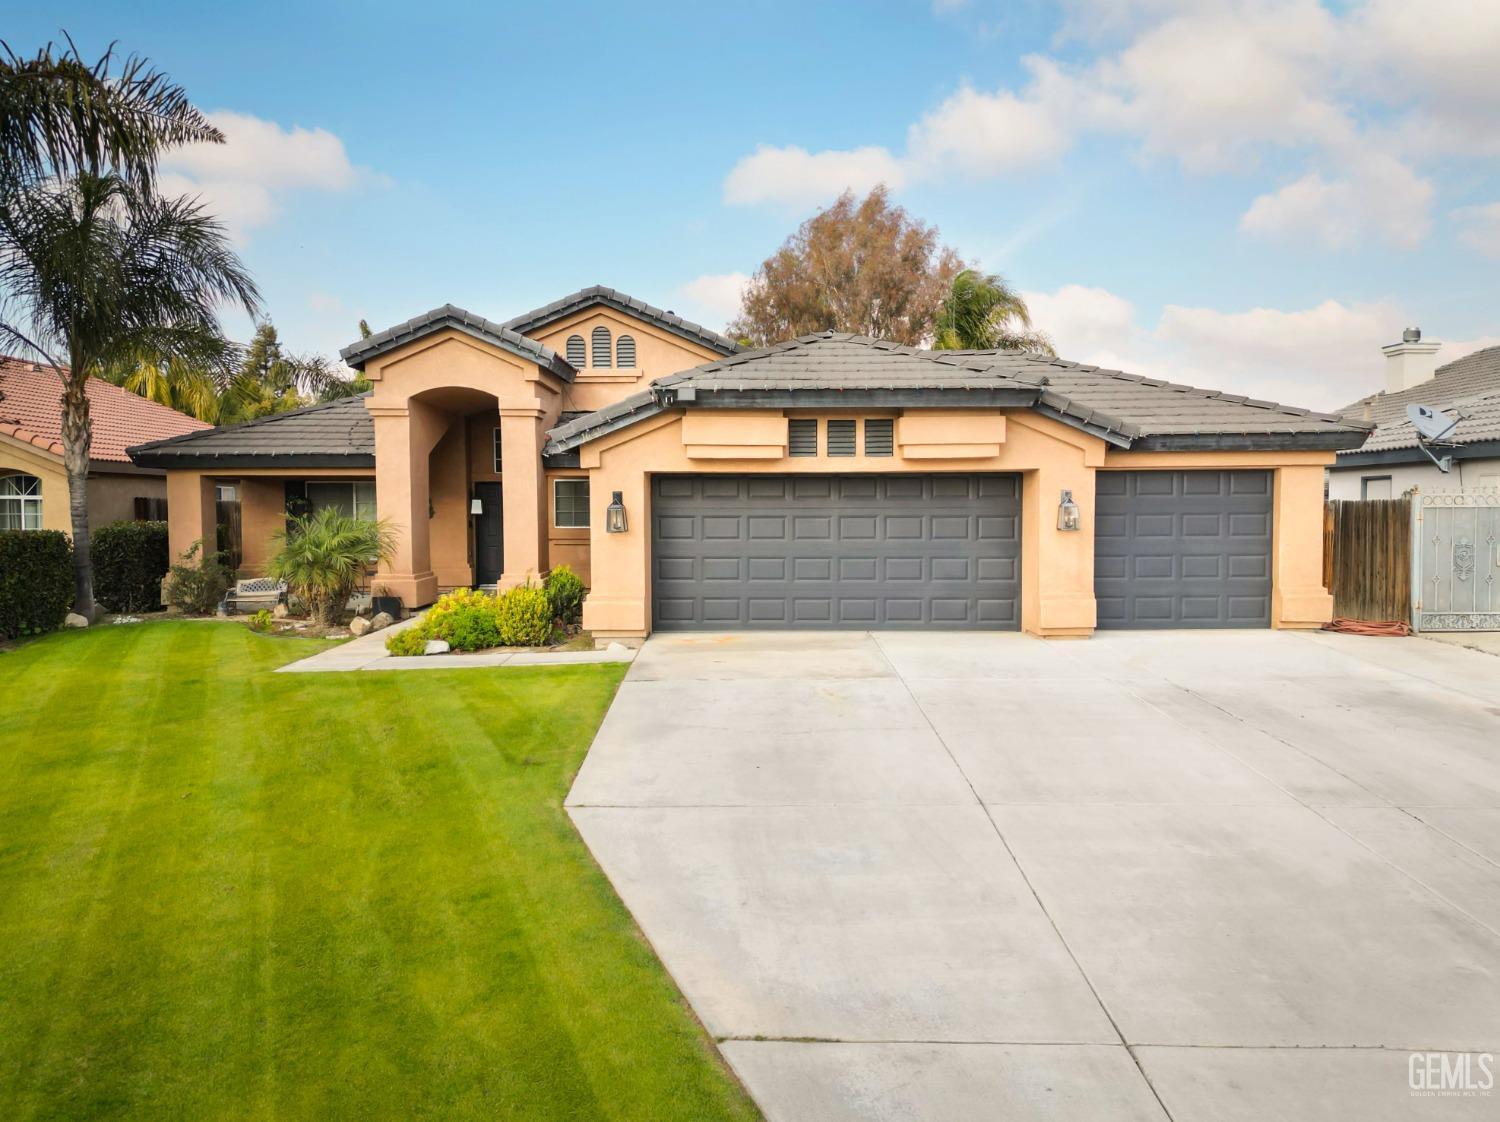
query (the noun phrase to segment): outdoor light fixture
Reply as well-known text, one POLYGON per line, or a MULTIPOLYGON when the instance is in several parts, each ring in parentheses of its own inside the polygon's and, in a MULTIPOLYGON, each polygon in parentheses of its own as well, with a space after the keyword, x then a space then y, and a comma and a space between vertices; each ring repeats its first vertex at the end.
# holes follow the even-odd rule
POLYGON ((479 516, 483 514, 483 504, 482 499, 478 497, 471 498, 470 510, 470 514, 474 516, 479 516))
POLYGON ((622 499, 622 492, 615 490, 612 494, 612 499, 606 511, 606 533, 624 533, 627 529, 627 520, 625 508, 622 499))
POLYGON ((1078 531, 1081 527, 1081 516, 1079 507, 1073 500, 1072 491, 1064 488, 1061 492, 1061 499, 1058 510, 1057 528, 1062 531, 1078 531))

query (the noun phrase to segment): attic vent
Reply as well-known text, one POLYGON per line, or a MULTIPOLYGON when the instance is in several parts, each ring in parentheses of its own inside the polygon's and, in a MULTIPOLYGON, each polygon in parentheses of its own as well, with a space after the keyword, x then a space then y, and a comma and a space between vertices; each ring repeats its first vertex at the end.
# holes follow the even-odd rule
POLYGON ((592 366, 596 368, 611 368, 611 333, 607 327, 599 326, 592 331, 592 366))
POLYGON ((621 335, 616 342, 616 366, 623 368, 634 368, 636 364, 636 347, 634 338, 629 335, 621 335))
POLYGON ((864 424, 864 455, 869 456, 893 456, 893 419, 867 419, 864 424))
POLYGON ((832 456, 840 456, 851 457, 855 455, 856 447, 856 422, 851 419, 846 420, 829 420, 827 426, 827 455, 832 456))
POLYGON ((789 456, 806 457, 816 456, 818 451, 818 421, 814 419, 791 419, 789 423, 789 456))
POLYGON ((567 339, 566 348, 566 356, 568 363, 576 369, 583 369, 587 364, 586 346, 584 338, 580 335, 572 335, 567 339))

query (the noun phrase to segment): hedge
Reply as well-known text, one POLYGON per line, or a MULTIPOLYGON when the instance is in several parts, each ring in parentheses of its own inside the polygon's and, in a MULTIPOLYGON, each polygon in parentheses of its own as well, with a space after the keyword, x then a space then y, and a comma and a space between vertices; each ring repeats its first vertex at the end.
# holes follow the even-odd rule
POLYGON ((0 531, 0 640, 50 631, 60 626, 75 600, 71 541, 62 531, 0 531))
POLYGON ((158 521, 120 521, 100 528, 91 535, 90 553, 93 566, 95 596, 100 603, 117 612, 139 612, 161 610, 161 583, 169 568, 169 558, 167 523, 158 521))

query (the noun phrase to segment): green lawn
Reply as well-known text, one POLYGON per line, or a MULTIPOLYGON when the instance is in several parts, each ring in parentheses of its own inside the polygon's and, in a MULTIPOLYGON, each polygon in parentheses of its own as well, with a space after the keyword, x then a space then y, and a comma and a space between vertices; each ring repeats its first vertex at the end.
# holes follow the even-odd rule
POLYGON ((0 1118, 457 1118, 700 1119, 756 1117, 570 825, 560 804, 624 670, 619 666, 275 676, 273 667, 322 648, 318 641, 260 636, 228 623, 159 622, 53 635, 0 655, 0 1118))

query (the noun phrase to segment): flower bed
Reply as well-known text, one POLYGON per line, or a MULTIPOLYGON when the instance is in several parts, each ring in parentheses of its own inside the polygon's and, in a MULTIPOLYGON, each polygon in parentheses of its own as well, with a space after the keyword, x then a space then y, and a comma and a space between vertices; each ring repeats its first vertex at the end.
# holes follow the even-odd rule
POLYGON ((533 648, 555 646, 568 640, 576 631, 581 610, 582 586, 570 569, 561 565, 550 573, 545 584, 537 587, 529 582, 496 595, 473 589, 459 589, 443 595, 416 625, 390 635, 385 644, 392 655, 407 656, 426 654, 429 642, 437 640, 453 651, 477 651, 501 648, 533 648))

